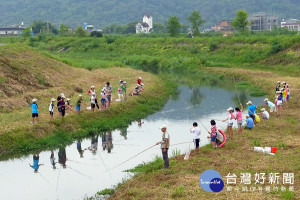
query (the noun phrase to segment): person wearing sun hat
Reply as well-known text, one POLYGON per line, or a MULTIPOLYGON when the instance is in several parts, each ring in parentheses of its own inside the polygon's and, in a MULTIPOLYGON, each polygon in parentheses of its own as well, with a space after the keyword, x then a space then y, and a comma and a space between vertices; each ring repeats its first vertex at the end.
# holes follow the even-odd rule
POLYGON ((53 120, 54 104, 55 100, 56 99, 52 98, 49 106, 50 120, 53 120))
POLYGON ((92 98, 93 94, 96 94, 94 95, 95 107, 96 105, 99 111, 100 109, 100 108, 97 101, 97 90, 96 92, 95 86, 91 86, 91 88, 88 92, 88 94, 90 94, 92 98))
POLYGON ((162 154, 164 162, 164 168, 168 168, 169 166, 168 149, 169 149, 170 141, 170 137, 168 132, 167 131, 167 127, 166 125, 162 125, 160 128, 162 132, 162 141, 156 143, 156 145, 161 144, 162 154))
POLYGON ((32 121, 29 123, 34 123, 34 119, 36 118, 36 121, 39 122, 38 115, 38 110, 37 99, 33 98, 35 99, 32 99, 32 104, 28 106, 32 108, 32 121))
POLYGON ((254 124, 256 124, 255 118, 255 114, 256 106, 250 101, 249 100, 246 104, 248 105, 248 114, 253 120, 254 124))
POLYGON ((245 129, 250 129, 251 131, 254 126, 254 124, 253 120, 249 115, 248 113, 246 116, 246 124, 245 129))
POLYGON ((227 132, 229 136, 228 140, 229 139, 233 139, 233 132, 232 128, 233 124, 233 119, 235 119, 234 114, 233 116, 234 109, 231 107, 230 106, 227 110, 229 113, 226 119, 224 120, 223 121, 223 122, 228 121, 227 128, 227 132))
POLYGON ((123 98, 123 99, 126 103, 127 99, 127 90, 126 81, 122 81, 124 82, 120 85, 120 87, 122 91, 123 96, 122 94, 123 98))
POLYGON ((275 104, 268 100, 270 99, 266 98, 264 99, 265 105, 263 107, 265 108, 267 105, 270 109, 270 113, 272 113, 276 112, 276 108, 275 104))
POLYGON ((76 103, 76 108, 77 114, 80 114, 81 108, 81 103, 85 104, 83 100, 82 99, 82 94, 79 94, 79 98, 76 103))
POLYGON ((260 115, 264 118, 262 119, 269 119, 270 117, 269 113, 264 109, 266 108, 262 108, 261 110, 262 112, 258 114, 260 115))
POLYGON ((64 93, 61 93, 57 98, 57 105, 58 111, 58 115, 61 116, 61 110, 60 103, 63 96, 65 96, 64 93))

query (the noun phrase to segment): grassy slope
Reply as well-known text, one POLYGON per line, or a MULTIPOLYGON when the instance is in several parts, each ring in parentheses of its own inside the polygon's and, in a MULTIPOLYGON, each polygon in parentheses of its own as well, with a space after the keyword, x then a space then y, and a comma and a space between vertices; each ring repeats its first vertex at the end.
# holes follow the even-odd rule
MULTIPOLYGON (((286 80, 291 86, 291 98, 289 104, 289 108, 284 110, 284 114, 278 118, 273 117, 267 121, 262 121, 254 130, 250 131, 245 130, 242 136, 236 135, 234 139, 227 142, 225 148, 213 150, 210 145, 202 148, 199 155, 192 154, 190 161, 184 161, 182 156, 178 156, 172 159, 170 169, 164 171, 157 169, 147 173, 140 173, 120 186, 117 191, 110 199, 213 199, 211 198, 221 199, 300 199, 300 148, 299 144, 300 140, 299 132, 300 124, 300 92, 298 89, 300 86, 300 79, 295 77, 281 76, 273 73, 258 71, 252 71, 240 69, 226 70, 220 68, 208 69, 226 75, 240 75, 241 78, 250 80, 264 89, 269 92, 270 100, 273 96, 274 84, 277 80, 286 80), (248 172, 252 173, 252 182, 254 182, 254 174, 262 172, 268 173, 273 172, 291 172, 295 172, 295 193, 283 192, 260 193, 258 192, 226 192, 226 189, 217 194, 208 193, 203 191, 199 185, 199 177, 201 173, 208 169, 214 169, 220 172, 225 182, 226 180, 225 176, 230 172, 238 175, 243 172, 248 172), (265 146, 275 146, 280 148, 275 156, 254 152, 252 148, 256 145, 265 146)), ((241 188, 242 184, 237 185, 241 188)))
POLYGON ((148 73, 128 68, 123 68, 117 67, 106 69, 98 69, 90 71, 84 69, 74 68, 49 58, 25 47, 14 45, 0 46, 0 80, 4 80, 0 83, 0 92, 1 98, 0 102, 1 110, 0 121, 1 125, 0 136, 0 155, 2 157, 8 153, 17 152, 25 152, 34 149, 52 147, 58 144, 70 142, 76 138, 85 136, 92 131, 96 132, 116 128, 120 126, 125 126, 133 120, 139 118, 143 117, 147 114, 153 112, 161 107, 167 99, 169 95, 160 84, 164 84, 167 88, 173 87, 172 84, 167 85, 157 77, 148 73), (113 100, 117 97, 116 91, 120 79, 126 80, 128 84, 128 91, 132 91, 135 85, 138 76, 142 76, 146 86, 146 90, 141 96, 129 98, 128 103, 115 103, 109 111, 93 113, 88 112, 83 108, 83 112, 79 117, 71 111, 67 111, 67 115, 63 121, 57 118, 57 111, 54 116, 56 119, 50 123, 49 119, 48 106, 52 97, 56 98, 59 93, 64 92, 67 98, 69 96, 74 107, 79 93, 84 94, 84 101, 89 105, 89 95, 86 93, 91 85, 95 85, 98 89, 103 87, 106 81, 110 81, 114 89, 114 93, 113 100), (27 107, 33 97, 38 98, 38 104, 40 108, 40 123, 33 125, 29 124, 31 117, 31 109, 27 107))
POLYGON ((300 73, 300 58, 299 47, 300 35, 265 36, 261 35, 250 35, 252 36, 222 37, 200 37, 192 39, 188 38, 157 38, 129 37, 83 38, 79 39, 73 38, 50 37, 40 40, 32 39, 29 44, 41 50, 45 50, 49 55, 73 66, 80 67, 84 67, 90 69, 102 67, 119 66, 129 66, 153 72, 186 71, 197 71, 199 66, 224 67, 236 67, 248 69, 251 68, 270 71, 272 70, 285 75, 289 74, 300 73), (70 48, 67 52, 59 53, 58 50, 66 47, 70 48))

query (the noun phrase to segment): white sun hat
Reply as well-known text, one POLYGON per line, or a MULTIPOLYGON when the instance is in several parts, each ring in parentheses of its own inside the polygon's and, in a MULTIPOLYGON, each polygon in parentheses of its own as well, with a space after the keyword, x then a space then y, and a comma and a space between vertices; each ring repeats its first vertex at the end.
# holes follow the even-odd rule
POLYGON ((53 98, 52 97, 51 102, 54 102, 56 100, 53 98))
POLYGON ((249 114, 245 114, 247 115, 245 116, 249 118, 250 117, 249 114))
POLYGON ((64 93, 59 94, 62 96, 65 96, 64 93))
POLYGON ((167 126, 165 125, 163 125, 159 128, 162 129, 164 128, 167 129, 167 126))
POLYGON ((38 100, 34 98, 33 100, 32 98, 32 102, 36 102, 38 100))
POLYGON ((261 111, 265 111, 265 108, 262 108, 261 111))
POLYGON ((231 111, 234 109, 231 107, 230 107, 226 110, 228 111, 232 110, 231 111))
POLYGON ((91 86, 91 88, 95 88, 95 86, 91 86))
POLYGON ((67 98, 67 101, 70 101, 70 98, 67 98))
POLYGON ((249 101, 245 104, 249 105, 250 104, 251 106, 252 102, 250 101, 249 101))
POLYGON ((269 101, 269 99, 267 98, 265 98, 264 101, 269 101))
POLYGON ((142 79, 140 76, 139 79, 142 79))
POLYGON ((82 97, 84 95, 80 94, 79 93, 79 97, 82 97))
POLYGON ((277 81, 277 83, 280 83, 280 81, 277 81))

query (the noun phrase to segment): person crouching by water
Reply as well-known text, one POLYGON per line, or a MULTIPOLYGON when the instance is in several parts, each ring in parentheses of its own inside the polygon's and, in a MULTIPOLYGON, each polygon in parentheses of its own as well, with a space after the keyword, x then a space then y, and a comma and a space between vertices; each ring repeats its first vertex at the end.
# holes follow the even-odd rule
POLYGON ((211 143, 214 149, 216 148, 216 143, 217 129, 215 120, 212 120, 210 121, 211 125, 211 132, 208 131, 208 133, 211 135, 206 138, 211 138, 211 143))
POLYGON ((190 129, 190 132, 194 134, 195 149, 196 153, 199 153, 199 147, 200 139, 201 129, 199 128, 197 123, 195 121, 193 124, 193 128, 190 129))
POLYGON ((246 117, 246 122, 247 126, 246 124, 245 129, 250 129, 251 131, 254 125, 253 119, 248 115, 250 114, 247 114, 246 117))
POLYGON ((162 154, 164 162, 164 168, 168 168, 169 166, 168 150, 169 148, 170 138, 168 132, 166 131, 167 129, 166 125, 164 125, 160 128, 162 132, 162 141, 156 143, 156 145, 161 144, 162 154))

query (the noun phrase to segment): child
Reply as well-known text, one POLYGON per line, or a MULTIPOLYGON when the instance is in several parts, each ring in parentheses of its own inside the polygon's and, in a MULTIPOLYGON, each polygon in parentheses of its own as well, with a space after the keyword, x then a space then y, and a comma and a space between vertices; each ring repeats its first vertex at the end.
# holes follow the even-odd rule
POLYGON ((264 118, 262 119, 269 119, 270 115, 269 114, 265 109, 266 108, 262 108, 261 110, 262 112, 258 114, 260 115, 264 118))
POLYGON ((286 86, 287 97, 286 98, 287 101, 286 102, 287 108, 288 106, 288 102, 290 95, 290 89, 288 83, 286 86))
POLYGON ((120 87, 122 91, 123 101, 125 101, 126 103, 127 99, 127 90, 126 81, 124 81, 122 85, 120 87))
POLYGON ((101 94, 101 106, 102 110, 105 110, 106 106, 105 103, 106 105, 106 101, 107 97, 105 89, 103 87, 101 94))
POLYGON ((247 126, 246 124, 245 129, 250 129, 251 131, 254 125, 253 119, 248 115, 250 114, 247 114, 246 117, 246 122, 247 126))
POLYGON ((279 113, 278 115, 281 115, 282 114, 283 100, 283 96, 282 91, 278 91, 277 94, 278 94, 277 99, 278 97, 277 101, 277 105, 278 109, 277 109, 279 113))
POLYGON ((262 107, 266 108, 264 107, 269 106, 270 110, 270 113, 276 112, 277 111, 276 108, 275 104, 268 100, 270 99, 266 98, 265 97, 264 101, 266 104, 262 107))
POLYGON ((95 93, 93 93, 91 97, 91 110, 93 113, 96 105, 94 104, 96 104, 95 100, 96 98, 95 97, 95 93))
POLYGON ((108 103, 107 107, 111 107, 110 106, 112 99, 112 94, 113 90, 112 87, 109 82, 107 82, 105 87, 107 95, 107 103, 108 101, 107 105, 108 103))
POLYGON ((216 122, 213 120, 210 121, 211 125, 211 132, 208 131, 208 133, 211 135, 206 138, 211 138, 211 143, 214 149, 216 148, 216 141, 217 131, 216 122))
POLYGON ((38 117, 38 105, 36 104, 37 100, 38 99, 32 99, 32 103, 29 107, 33 108, 32 109, 32 122, 29 123, 34 123, 34 119, 36 118, 36 121, 39 122, 38 117))
POLYGON ((233 110, 234 111, 232 107, 230 107, 226 110, 229 112, 228 117, 224 120, 222 121, 224 122, 228 120, 227 131, 229 135, 229 138, 227 139, 233 139, 233 131, 232 129, 233 123, 232 119, 236 119, 235 118, 233 114, 233 110))
POLYGON ((66 97, 62 96, 59 107, 60 107, 61 111, 61 115, 64 119, 66 106, 65 104, 65 100, 64 102, 65 98, 66 97))
POLYGON ((190 129, 190 132, 194 134, 195 149, 196 153, 199 153, 199 145, 200 141, 201 129, 199 128, 197 123, 195 121, 193 124, 193 128, 190 129))
POLYGON ((97 100, 97 93, 95 89, 95 86, 91 86, 91 90, 88 91, 88 94, 92 94, 90 95, 96 94, 94 95, 95 101, 94 99, 95 102, 96 107, 97 105, 98 110, 100 110, 97 100))
POLYGON ((118 99, 121 99, 122 93, 122 91, 119 87, 118 89, 118 99))
POLYGON ((49 106, 50 120, 53 120, 54 104, 55 100, 53 97, 51 100, 51 102, 49 106))
POLYGON ((242 118, 243 120, 242 116, 243 108, 242 104, 240 104, 241 108, 240 110, 237 106, 235 109, 236 113, 236 117, 235 118, 237 121, 238 129, 238 133, 241 134, 242 134, 242 122, 243 124, 242 118))
POLYGON ((67 109, 72 109, 70 110, 74 111, 73 107, 70 101, 70 98, 67 98, 67 100, 66 105, 67 109))
POLYGON ((81 108, 81 103, 84 103, 82 99, 82 95, 80 93, 79 97, 78 101, 77 99, 76 108, 77 114, 80 114, 81 108))

